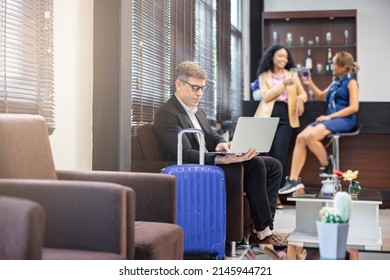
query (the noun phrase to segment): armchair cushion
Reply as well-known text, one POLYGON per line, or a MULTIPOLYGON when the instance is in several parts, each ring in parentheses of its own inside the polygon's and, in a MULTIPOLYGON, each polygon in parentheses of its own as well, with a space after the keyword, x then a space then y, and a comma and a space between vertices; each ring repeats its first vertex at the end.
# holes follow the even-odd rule
POLYGON ((137 128, 137 134, 140 140, 141 138, 142 140, 143 141, 139 141, 140 146, 145 160, 151 161, 152 160, 164 160, 164 157, 163 152, 160 146, 160 145, 156 139, 158 139, 156 134, 154 131, 152 124, 146 124, 137 128))
POLYGON ((56 175, 54 163, 50 146, 47 127, 45 122, 41 116, 10 114, 0 114, 0 165, 0 178, 36 179, 56 179, 56 175), (39 157, 39 164, 34 164, 37 160, 39 157))
POLYGON ((163 223, 149 222, 137 222, 135 224, 136 240, 135 238, 136 249, 135 247, 137 259, 144 260, 152 259, 155 260, 174 260, 183 259, 183 255, 184 241, 182 228, 177 225, 163 223))

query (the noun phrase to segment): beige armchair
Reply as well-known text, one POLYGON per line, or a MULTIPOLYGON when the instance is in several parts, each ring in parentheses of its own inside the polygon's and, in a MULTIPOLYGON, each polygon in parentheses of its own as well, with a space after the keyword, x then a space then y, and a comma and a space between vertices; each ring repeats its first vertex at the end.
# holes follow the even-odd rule
MULTIPOLYGON (((112 215, 112 218, 125 217, 124 235, 118 234, 121 246, 116 253, 128 259, 183 259, 183 231, 176 223, 176 181, 173 176, 158 174, 146 174, 126 172, 100 171, 60 171, 55 169, 46 124, 42 117, 29 115, 0 114, 0 181, 4 187, 0 189, 0 195, 4 189, 16 196, 13 189, 7 187, 9 183, 19 184, 21 189, 23 185, 31 186, 28 181, 33 181, 37 190, 42 183, 46 187, 55 185, 53 196, 59 197, 58 203, 67 204, 61 201, 61 195, 74 198, 77 204, 68 202, 73 208, 84 207, 91 213, 97 213, 97 215, 106 215, 105 207, 91 211, 89 207, 99 208, 99 203, 103 201, 105 197, 85 199, 88 193, 88 187, 97 184, 101 184, 100 188, 107 184, 114 188, 125 187, 125 191, 118 200, 123 200, 125 210, 123 215, 112 215), (69 193, 72 187, 76 190, 76 185, 82 188, 80 197, 76 194, 79 190, 69 193)), ((44 258, 55 237, 62 238, 57 225, 52 235, 48 235, 48 229, 45 230, 44 247, 44 258)), ((65 209, 49 207, 46 201, 39 201, 37 197, 30 197, 42 205, 46 213, 54 211, 64 216, 65 209)), ((57 253, 52 251, 52 256, 56 255, 65 258, 77 259, 79 255, 70 253, 65 255, 67 249, 79 249, 60 245, 63 252, 57 253)), ((66 222, 77 222, 80 227, 84 224, 79 221, 80 217, 75 214, 66 218, 66 222)), ((63 229, 78 235, 81 239, 93 234, 86 230, 81 237, 77 232, 77 226, 71 230, 63 229)), ((111 231, 106 227, 98 227, 102 231, 111 231)), ((71 211, 67 205, 62 206, 71 211)), ((41 190, 42 195, 47 192, 41 190)), ((35 193, 31 187, 31 192, 35 193)))

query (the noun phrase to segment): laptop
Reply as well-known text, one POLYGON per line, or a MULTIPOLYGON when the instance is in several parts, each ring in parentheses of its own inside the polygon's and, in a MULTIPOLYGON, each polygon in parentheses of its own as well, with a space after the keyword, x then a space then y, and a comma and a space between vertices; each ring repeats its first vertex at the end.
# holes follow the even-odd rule
POLYGON ((279 121, 279 117, 239 117, 231 143, 231 147, 229 151, 219 152, 208 152, 214 154, 244 154, 250 149, 254 149, 258 152, 264 153, 269 152, 272 144, 279 121))

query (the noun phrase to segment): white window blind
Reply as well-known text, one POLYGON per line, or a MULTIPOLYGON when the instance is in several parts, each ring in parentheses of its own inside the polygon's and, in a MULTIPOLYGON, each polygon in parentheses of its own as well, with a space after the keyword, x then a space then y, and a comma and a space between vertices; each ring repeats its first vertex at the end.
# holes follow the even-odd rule
POLYGON ((47 120, 50 134, 55 130, 54 108, 53 40, 53 0, 0 0, 0 113, 13 113, 40 114, 47 120))
POLYGON ((131 50, 132 54, 131 75, 131 81, 132 107, 131 118, 132 128, 146 123, 153 122, 155 112, 170 96, 171 75, 170 66, 171 49, 170 16, 170 1, 166 0, 155 1, 151 0, 132 0, 132 10, 131 50))

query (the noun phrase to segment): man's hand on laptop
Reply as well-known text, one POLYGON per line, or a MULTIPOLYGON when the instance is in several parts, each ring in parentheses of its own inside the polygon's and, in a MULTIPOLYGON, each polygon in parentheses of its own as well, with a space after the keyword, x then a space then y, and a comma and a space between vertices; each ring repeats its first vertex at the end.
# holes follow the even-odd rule
POLYGON ((225 151, 229 151, 231 144, 231 142, 227 142, 229 143, 220 143, 216 146, 215 151, 218 152, 225 151))
POLYGON ((258 155, 260 153, 255 150, 256 149, 251 149, 246 153, 241 155, 231 154, 227 154, 223 156, 219 155, 218 154, 215 158, 215 164, 226 164, 237 163, 249 160, 258 155))

